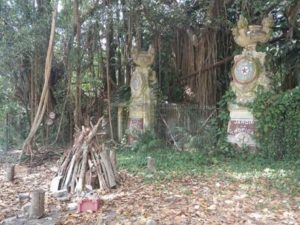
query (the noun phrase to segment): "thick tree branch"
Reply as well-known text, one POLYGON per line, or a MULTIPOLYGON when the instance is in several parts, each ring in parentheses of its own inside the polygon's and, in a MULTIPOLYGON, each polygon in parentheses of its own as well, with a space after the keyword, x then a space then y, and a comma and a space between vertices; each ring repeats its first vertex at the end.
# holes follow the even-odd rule
POLYGON ((189 75, 183 77, 177 80, 180 81, 184 80, 189 79, 198 75, 202 72, 204 72, 210 70, 214 68, 222 65, 232 60, 233 58, 233 56, 228 56, 230 57, 227 57, 222 60, 215 63, 214 64, 202 69, 200 70, 202 71, 198 71, 189 75))

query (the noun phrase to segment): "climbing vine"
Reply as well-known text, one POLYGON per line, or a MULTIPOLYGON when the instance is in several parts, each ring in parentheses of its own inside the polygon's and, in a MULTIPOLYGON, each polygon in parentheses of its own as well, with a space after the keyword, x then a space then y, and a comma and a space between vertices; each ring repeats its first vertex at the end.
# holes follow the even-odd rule
POLYGON ((251 106, 250 106, 256 119, 256 139, 259 145, 259 153, 268 158, 279 159, 293 155, 294 157, 299 156, 300 150, 299 146, 300 144, 300 87, 298 86, 291 90, 275 95, 271 92, 259 89, 257 93, 257 97, 251 106))

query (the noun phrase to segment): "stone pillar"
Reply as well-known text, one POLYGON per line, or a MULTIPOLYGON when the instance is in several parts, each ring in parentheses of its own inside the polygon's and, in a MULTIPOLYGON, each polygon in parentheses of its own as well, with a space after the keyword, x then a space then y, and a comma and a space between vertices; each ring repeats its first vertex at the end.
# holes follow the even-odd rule
POLYGON ((236 27, 232 29, 235 42, 239 45, 244 48, 242 54, 234 56, 234 63, 231 74, 232 78, 230 85, 236 96, 235 101, 229 103, 230 119, 228 126, 228 141, 231 143, 236 144, 240 147, 244 145, 252 147, 257 146, 254 140, 255 128, 255 119, 246 104, 253 102, 255 98, 255 92, 258 86, 261 86, 269 90, 269 80, 266 75, 267 73, 265 69, 265 53, 256 51, 256 45, 258 42, 263 43, 267 42, 270 38, 273 21, 271 17, 264 18, 261 25, 248 25, 248 21, 243 17, 241 16, 236 27))
POLYGON ((138 51, 135 49, 132 50, 132 54, 133 60, 136 65, 136 67, 131 77, 130 88, 131 86, 131 100, 129 108, 129 140, 132 144, 135 138, 137 133, 154 127, 154 122, 156 103, 156 98, 154 93, 152 87, 157 81, 155 72, 150 67, 154 61, 154 50, 150 45, 148 51, 138 51))

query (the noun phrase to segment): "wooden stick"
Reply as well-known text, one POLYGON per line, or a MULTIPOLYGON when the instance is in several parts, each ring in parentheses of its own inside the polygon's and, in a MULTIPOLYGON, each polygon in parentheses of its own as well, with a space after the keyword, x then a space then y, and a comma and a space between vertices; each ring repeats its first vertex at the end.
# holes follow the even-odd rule
POLYGON ((81 167, 80 171, 79 180, 76 186, 76 192, 78 192, 79 193, 83 191, 85 178, 87 163, 88 150, 88 146, 85 142, 82 147, 83 149, 83 153, 81 167))
POLYGON ((66 172, 64 171, 66 170, 69 163, 69 159, 71 158, 69 158, 72 151, 70 150, 72 149, 69 149, 66 156, 64 158, 61 165, 59 170, 58 175, 61 175, 66 172))
POLYGON ((77 162, 74 167, 74 169, 70 184, 71 188, 71 193, 74 193, 75 189, 76 180, 78 171, 80 169, 79 164, 79 162, 77 162))
POLYGON ((104 170, 107 177, 108 184, 110 188, 116 186, 116 182, 112 167, 112 164, 110 162, 110 157, 108 155, 106 150, 104 148, 104 150, 100 152, 101 160, 101 161, 103 165, 103 170, 104 170))
POLYGON ((76 155, 73 155, 70 165, 69 169, 68 170, 65 182, 63 188, 66 189, 67 189, 72 173, 76 158, 76 155))
POLYGON ((99 184, 100 188, 101 189, 105 190, 109 188, 108 187, 105 181, 104 175, 102 171, 104 170, 101 171, 101 164, 97 154, 95 151, 95 149, 92 149, 92 155, 94 162, 95 160, 96 169, 98 177, 99 184))
POLYGON ((71 193, 77 192, 78 193, 84 191, 85 186, 87 183, 87 174, 86 170, 90 169, 90 177, 92 177, 92 173, 97 175, 97 178, 99 182, 100 189, 105 190, 117 185, 115 174, 111 160, 109 156, 102 146, 97 144, 96 136, 98 128, 100 125, 103 118, 104 117, 100 117, 95 125, 91 124, 91 128, 86 128, 84 127, 80 130, 76 131, 74 143, 72 148, 64 155, 64 159, 61 163, 61 167, 59 173, 62 177, 62 182, 61 189, 70 189, 71 193))
POLYGON ((100 118, 99 119, 95 126, 93 126, 93 127, 89 134, 88 135, 86 140, 87 144, 89 144, 94 136, 96 135, 98 128, 100 124, 103 119, 103 116, 100 118))

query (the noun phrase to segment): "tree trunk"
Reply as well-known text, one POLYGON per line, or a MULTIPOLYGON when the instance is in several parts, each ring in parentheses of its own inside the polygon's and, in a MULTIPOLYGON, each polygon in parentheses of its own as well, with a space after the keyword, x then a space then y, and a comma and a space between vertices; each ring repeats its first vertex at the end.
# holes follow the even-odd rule
POLYGON ((76 40, 77 44, 76 55, 77 59, 76 76, 76 87, 75 102, 74 121, 74 125, 78 127, 80 127, 82 123, 82 119, 81 100, 81 43, 80 45, 81 39, 81 27, 80 18, 79 5, 78 0, 74 0, 74 23, 76 27, 76 40))
MULTIPOLYGON (((113 128, 112 123, 111 104, 111 79, 112 75, 111 66, 111 61, 112 57, 111 52, 111 44, 113 36, 112 35, 112 19, 112 15, 107 16, 109 17, 107 21, 106 40, 106 78, 107 92, 108 112, 110 131, 110 137, 113 141, 114 139, 113 128)), ((107 3, 110 4, 110 2, 107 3)))
POLYGON ((128 13, 127 8, 126 1, 124 0, 121 1, 122 6, 123 20, 124 21, 123 25, 125 33, 125 42, 123 47, 122 47, 124 63, 125 64, 124 79, 124 83, 129 85, 131 73, 131 65, 129 60, 131 57, 132 37, 132 18, 130 10, 128 13))
MULTIPOLYGON (((115 74, 119 75, 117 77, 117 85, 120 86, 124 85, 124 75, 122 67, 122 45, 121 43, 122 33, 120 27, 118 27, 117 32, 117 40, 118 48, 121 49, 121 51, 118 51, 117 54, 117 73, 115 74)), ((117 9, 117 23, 120 24, 121 24, 121 18, 120 20, 121 15, 121 11, 119 7, 117 9)))
POLYGON ((57 10, 57 4, 56 2, 52 17, 51 30, 48 47, 46 59, 44 75, 44 84, 39 104, 34 120, 31 125, 31 128, 29 133, 26 139, 23 144, 22 152, 20 156, 20 160, 21 159, 24 153, 29 153, 33 156, 32 148, 34 137, 37 131, 42 120, 47 107, 48 102, 49 88, 49 81, 51 73, 52 60, 53 56, 53 51, 54 39, 56 22, 57 10))

